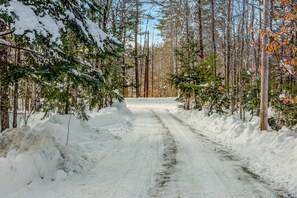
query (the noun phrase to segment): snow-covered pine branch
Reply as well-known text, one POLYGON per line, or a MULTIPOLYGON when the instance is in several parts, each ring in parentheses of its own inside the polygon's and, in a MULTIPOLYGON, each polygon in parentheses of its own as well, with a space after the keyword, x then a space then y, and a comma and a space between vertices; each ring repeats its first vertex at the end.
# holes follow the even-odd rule
POLYGON ((0 5, 0 15, 9 17, 10 21, 9 25, 15 35, 24 36, 29 39, 31 43, 37 39, 37 37, 42 37, 49 40, 49 44, 58 45, 62 45, 62 35, 68 31, 68 28, 74 30, 74 32, 85 38, 85 40, 88 44, 92 44, 104 52, 104 41, 108 40, 115 43, 119 44, 119 41, 115 38, 103 32, 94 21, 90 19, 81 11, 79 15, 74 11, 78 9, 83 9, 85 5, 84 2, 79 1, 75 1, 76 5, 68 2, 66 6, 62 1, 56 1, 46 2, 34 1, 10 0, 6 4, 0 5))

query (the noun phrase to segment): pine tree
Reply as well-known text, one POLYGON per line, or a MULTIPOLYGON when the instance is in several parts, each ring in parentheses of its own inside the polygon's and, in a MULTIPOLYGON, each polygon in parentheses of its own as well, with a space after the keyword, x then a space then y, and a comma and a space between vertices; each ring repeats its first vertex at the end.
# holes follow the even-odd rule
MULTIPOLYGON (((81 106, 84 102, 77 103, 77 99, 71 98, 72 92, 80 87, 83 91, 79 95, 88 95, 87 90, 92 91, 96 90, 106 94, 110 102, 114 97, 121 99, 120 95, 113 91, 120 86, 108 85, 112 81, 109 76, 118 76, 111 72, 111 70, 115 71, 111 57, 115 57, 119 52, 120 42, 113 37, 103 32, 97 25, 100 17, 99 6, 92 1, 81 0, 63 1, 64 0, 46 2, 42 1, 30 1, 12 0, 10 1, 4 1, 0 8, 0 15, 6 27, 12 28, 1 32, 1 48, 5 51, 18 51, 21 60, 14 62, 12 60, 13 55, 9 54, 9 58, 1 59, 1 71, 1 93, 2 131, 9 127, 7 123, 8 117, 8 111, 10 100, 8 93, 8 86, 24 80, 41 88, 41 96, 44 100, 39 108, 36 107, 36 100, 34 103, 34 109, 39 109, 46 111, 52 110, 59 106, 60 113, 69 113, 77 110, 80 111, 86 108, 81 106), (94 67, 94 63, 97 57, 107 66, 102 73, 102 68, 94 67), (27 19, 31 22, 29 25, 27 19)), ((101 100, 107 99, 102 97, 101 100)), ((25 109, 32 111, 32 109, 25 109)))

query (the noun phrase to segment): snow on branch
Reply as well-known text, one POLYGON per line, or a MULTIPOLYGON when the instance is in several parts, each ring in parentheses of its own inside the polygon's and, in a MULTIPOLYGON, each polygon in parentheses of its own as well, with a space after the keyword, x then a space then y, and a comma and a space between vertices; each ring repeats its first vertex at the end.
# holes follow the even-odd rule
POLYGON ((43 16, 39 16, 35 14, 36 7, 27 5, 25 5, 21 2, 17 0, 11 0, 8 5, 0 5, 0 12, 4 13, 12 17, 13 21, 10 25, 13 30, 15 35, 24 35, 29 38, 31 42, 35 40, 37 35, 45 37, 50 37, 50 41, 59 45, 63 43, 60 41, 61 35, 61 29, 65 30, 65 28, 62 21, 53 19, 52 17, 45 12, 43 16))
POLYGON ((11 45, 10 42, 9 42, 5 40, 0 38, 0 45, 11 45))
MULTIPOLYGON (((119 41, 111 36, 105 33, 99 28, 97 24, 85 16, 78 17, 70 10, 66 8, 62 8, 59 4, 54 5, 56 6, 60 6, 59 9, 62 9, 63 13, 58 13, 54 10, 54 6, 49 6, 47 10, 41 9, 37 13, 38 5, 26 5, 20 0, 11 0, 8 4, 4 5, 0 5, 0 14, 5 14, 12 18, 12 21, 10 25, 15 35, 19 35, 26 36, 31 42, 35 41, 38 36, 41 36, 45 38, 49 38, 51 44, 62 45, 61 37, 62 33, 67 31, 66 27, 70 24, 74 23, 83 31, 81 31, 84 35, 87 38, 95 45, 102 50, 104 50, 104 46, 103 44, 105 40, 109 39, 116 43, 119 43, 119 41)), ((54 4, 55 2, 51 2, 54 4)))

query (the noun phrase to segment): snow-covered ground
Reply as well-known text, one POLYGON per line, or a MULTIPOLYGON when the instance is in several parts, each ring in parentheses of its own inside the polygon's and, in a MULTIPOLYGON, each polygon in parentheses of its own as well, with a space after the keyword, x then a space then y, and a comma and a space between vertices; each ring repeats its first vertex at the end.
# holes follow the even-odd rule
POLYGON ((186 111, 180 108, 173 106, 170 110, 173 114, 178 115, 181 120, 195 129, 197 133, 207 136, 213 141, 222 145, 230 149, 230 151, 236 158, 240 160, 247 169, 258 176, 275 189, 280 191, 283 190, 288 191, 291 197, 297 197, 297 136, 294 132, 285 127, 278 131, 260 132, 259 129, 259 117, 255 117, 250 121, 243 122, 238 115, 231 116, 214 114, 208 117, 206 111, 200 111, 194 110, 186 111))
POLYGON ((89 172, 95 165, 99 156, 103 155, 106 149, 109 145, 116 144, 123 135, 128 132, 130 125, 130 113, 124 104, 115 104, 115 107, 106 108, 99 112, 90 113, 90 119, 88 122, 79 120, 73 116, 66 116, 56 115, 46 120, 39 120, 43 115, 37 115, 33 116, 29 123, 30 127, 6 130, 4 133, 0 133, 0 197, 42 197, 47 196, 45 191, 45 196, 34 191, 43 186, 54 186, 64 181, 69 180, 78 175, 83 175, 89 172), (66 147, 68 127, 69 122, 69 143, 66 147))
POLYGON ((177 108, 178 103, 172 98, 161 99, 127 99, 127 104, 117 104, 113 107, 90 113, 91 119, 86 122, 78 120, 72 116, 69 123, 70 128, 69 145, 66 146, 69 116, 54 116, 41 122, 36 119, 31 120, 30 127, 5 131, 0 136, 0 197, 19 198, 37 198, 68 197, 107 198, 170 197, 194 198, 199 197, 275 197, 286 195, 285 191, 290 191, 292 197, 297 197, 296 185, 297 181, 296 137, 287 129, 283 128, 281 132, 262 133, 257 130, 258 124, 258 117, 249 123, 242 122, 234 116, 230 117, 215 115, 209 117, 202 111, 184 111, 177 108))

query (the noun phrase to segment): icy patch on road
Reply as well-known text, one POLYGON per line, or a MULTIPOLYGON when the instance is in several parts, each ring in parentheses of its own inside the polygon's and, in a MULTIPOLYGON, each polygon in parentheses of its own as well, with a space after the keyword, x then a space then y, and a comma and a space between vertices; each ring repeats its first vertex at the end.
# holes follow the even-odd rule
POLYGON ((258 128, 259 126, 259 117, 254 117, 251 122, 245 122, 234 116, 229 116, 214 114, 208 117, 207 112, 203 111, 192 110, 186 111, 175 106, 169 110, 174 114, 179 116, 188 124, 213 140, 231 148, 237 157, 241 159, 249 169, 271 183, 275 188, 279 188, 287 190, 291 193, 293 197, 297 197, 297 137, 292 131, 284 127, 279 131, 267 132, 260 132, 258 128))
POLYGON ((5 197, 19 189, 32 184, 65 180, 68 177, 77 174, 84 174, 94 165, 100 152, 105 146, 117 141, 127 133, 130 123, 130 114, 125 105, 116 103, 114 106, 104 109, 99 112, 94 112, 90 113, 91 117, 89 121, 78 120, 76 117, 67 115, 56 115, 38 124, 34 124, 33 128, 27 127, 7 130, 0 134, 0 197, 5 197), (70 121, 69 130, 70 134, 69 139, 69 144, 66 146, 69 119, 70 121))

